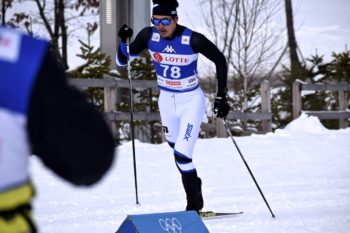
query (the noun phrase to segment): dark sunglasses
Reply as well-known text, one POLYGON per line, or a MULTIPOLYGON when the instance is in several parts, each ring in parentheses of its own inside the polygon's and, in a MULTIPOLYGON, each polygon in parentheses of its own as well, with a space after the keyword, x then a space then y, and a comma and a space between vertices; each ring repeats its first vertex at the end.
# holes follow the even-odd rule
POLYGON ((156 27, 157 26, 160 24, 165 25, 163 26, 167 26, 170 25, 172 18, 168 19, 170 18, 165 18, 161 19, 151 18, 152 25, 153 23, 156 27))

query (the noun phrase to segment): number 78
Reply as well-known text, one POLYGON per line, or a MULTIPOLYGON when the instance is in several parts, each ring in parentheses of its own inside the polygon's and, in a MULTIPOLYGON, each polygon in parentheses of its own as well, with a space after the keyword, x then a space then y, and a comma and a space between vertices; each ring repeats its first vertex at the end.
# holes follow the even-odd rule
POLYGON ((180 67, 176 66, 172 66, 161 64, 160 66, 164 68, 163 73, 163 77, 168 77, 168 72, 170 67, 170 76, 171 78, 175 78, 176 79, 181 77, 181 71, 180 67))

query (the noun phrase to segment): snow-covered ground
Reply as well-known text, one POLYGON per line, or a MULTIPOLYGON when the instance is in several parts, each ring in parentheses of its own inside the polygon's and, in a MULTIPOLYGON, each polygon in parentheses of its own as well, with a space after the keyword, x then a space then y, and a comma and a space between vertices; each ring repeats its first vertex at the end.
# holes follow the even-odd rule
MULTIPOLYGON (((195 162, 199 174, 203 181, 203 190, 206 210, 225 211, 244 211, 243 215, 233 218, 217 220, 205 220, 205 224, 211 233, 311 233, 346 233, 350 231, 350 128, 339 130, 326 130, 316 118, 303 116, 292 122, 285 128, 269 134, 235 138, 244 156, 276 216, 272 218, 266 206, 230 138, 222 139, 215 138, 199 140, 195 149, 195 162)), ((136 142, 136 151, 140 206, 136 206, 135 199, 131 143, 125 143, 117 149, 117 160, 102 182, 91 188, 76 188, 58 178, 46 169, 36 158, 32 158, 31 171, 38 193, 34 205, 36 218, 42 233, 102 233, 115 232, 128 214, 137 214, 179 211, 185 208, 185 198, 179 174, 174 164, 172 153, 167 144, 154 145, 136 142)))

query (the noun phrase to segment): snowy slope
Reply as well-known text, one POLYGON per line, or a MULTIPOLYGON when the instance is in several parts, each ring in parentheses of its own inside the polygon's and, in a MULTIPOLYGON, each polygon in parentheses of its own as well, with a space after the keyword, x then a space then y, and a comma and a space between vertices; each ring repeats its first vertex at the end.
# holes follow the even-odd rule
MULTIPOLYGON (((230 139, 205 139, 199 140, 195 150, 195 163, 203 182, 203 193, 205 200, 205 209, 219 211, 246 211, 242 216, 221 220, 208 220, 204 222, 211 233, 271 233, 275 232, 302 233, 319 232, 326 233, 345 233, 350 232, 350 128, 342 130, 326 130, 316 118, 303 116, 292 122, 284 129, 269 134, 235 138, 243 154, 276 216, 272 218, 249 174, 230 139)), ((135 202, 131 142, 118 147, 118 159, 103 181, 91 188, 76 188, 58 178, 45 168, 36 158, 32 158, 31 171, 38 193, 34 205, 36 218, 42 233, 85 233, 89 232, 100 233, 115 232, 128 214, 134 214, 175 211, 183 210, 185 206, 185 198, 179 174, 175 167, 172 154, 167 144, 154 145, 137 142, 136 149, 140 207, 135 202)))

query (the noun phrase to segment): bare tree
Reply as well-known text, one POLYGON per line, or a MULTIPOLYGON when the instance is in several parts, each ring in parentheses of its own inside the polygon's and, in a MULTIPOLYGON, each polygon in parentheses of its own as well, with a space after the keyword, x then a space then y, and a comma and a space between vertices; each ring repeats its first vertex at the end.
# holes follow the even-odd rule
POLYGON ((67 70, 68 68, 68 43, 70 35, 78 28, 86 28, 92 24, 80 19, 84 16, 97 15, 99 7, 99 0, 32 0, 28 1, 24 0, 11 0, 12 5, 16 4, 20 5, 24 2, 34 2, 38 10, 33 12, 33 9, 23 10, 23 12, 16 12, 7 23, 15 27, 22 27, 22 23, 29 34, 36 34, 32 30, 32 24, 39 25, 44 28, 51 41, 51 47, 53 51, 57 56, 63 68, 67 70))
POLYGON ((294 26, 293 13, 292 4, 291 0, 285 0, 286 21, 287 25, 288 35, 288 42, 290 59, 291 69, 291 78, 293 81, 297 79, 300 72, 299 72, 301 68, 301 64, 298 57, 298 48, 294 30, 294 26))
POLYGON ((283 28, 274 21, 281 12, 283 8, 283 2, 276 0, 201 0, 201 3, 207 26, 212 34, 213 41, 221 50, 225 54, 230 70, 230 75, 234 80, 234 88, 237 99, 235 109, 245 111, 251 110, 256 104, 254 99, 257 99, 256 93, 261 80, 266 78, 264 74, 272 73, 268 71, 275 68, 275 63, 279 62, 279 58, 284 46, 282 35, 283 28))
POLYGON ((1 24, 4 25, 5 25, 6 17, 6 12, 9 7, 11 7, 12 0, 2 0, 1 3, 1 13, 0 11, 1 19, 1 24))

